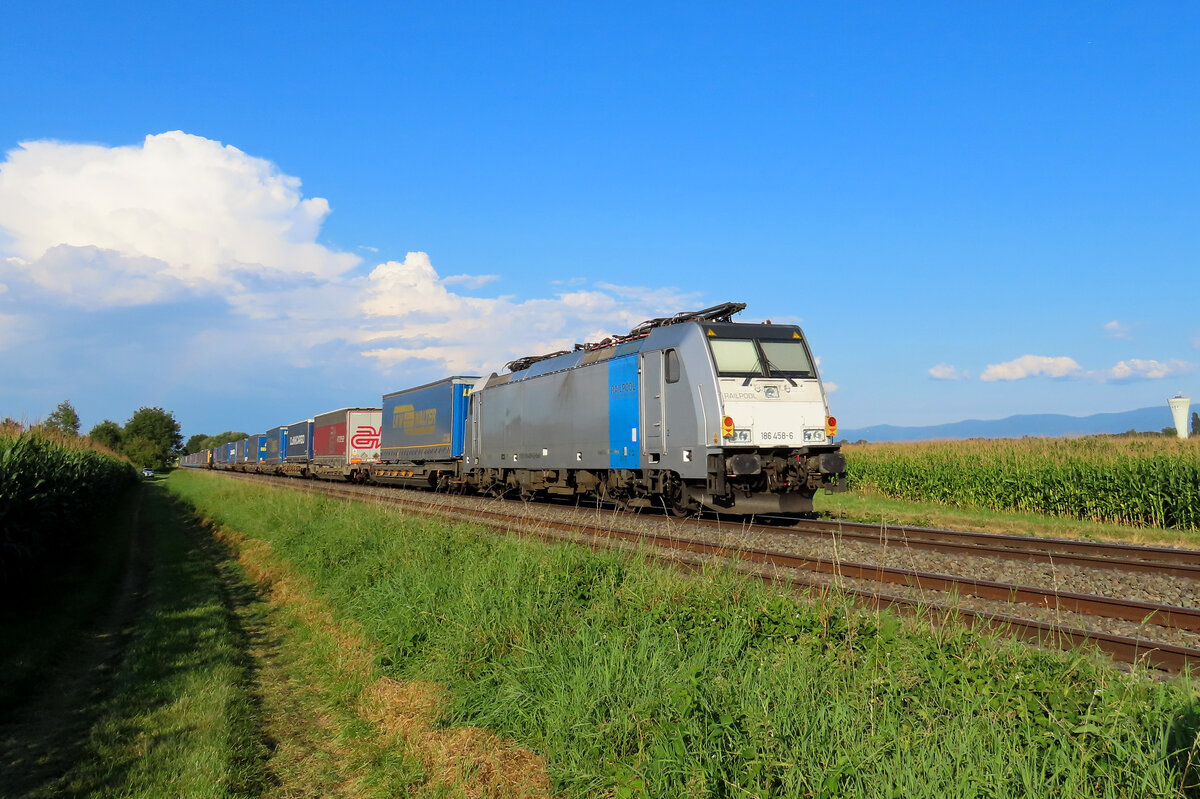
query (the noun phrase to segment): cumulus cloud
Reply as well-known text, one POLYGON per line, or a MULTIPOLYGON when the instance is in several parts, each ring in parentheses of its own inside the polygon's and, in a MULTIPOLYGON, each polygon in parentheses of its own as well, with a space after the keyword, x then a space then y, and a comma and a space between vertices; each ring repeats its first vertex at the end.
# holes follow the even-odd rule
POLYGON ((1150 359, 1130 359, 1121 361, 1109 369, 1085 371, 1075 360, 1064 356, 1054 357, 1027 355, 1005 363, 989 365, 981 376, 982 381, 1017 380, 1040 376, 1055 378, 1078 378, 1101 382, 1157 379, 1190 372, 1196 369, 1196 364, 1176 359, 1161 361, 1150 359))
POLYGON ((1151 359, 1129 359, 1120 362, 1099 376, 1103 379, 1120 381, 1142 379, 1159 379, 1169 376, 1189 372, 1195 369, 1195 364, 1176 359, 1172 359, 1162 362, 1151 359))
POLYGON ((698 303, 698 296, 673 290, 603 285, 604 290, 582 290, 558 293, 551 297, 520 300, 511 296, 484 298, 457 295, 447 287, 451 279, 439 277, 426 252, 409 252, 403 262, 393 261, 378 265, 369 275, 369 285, 362 295, 361 310, 368 320, 362 339, 374 345, 364 353, 386 368, 411 359, 442 362, 451 371, 495 371, 510 359, 568 348, 583 338, 596 341, 612 334, 621 334, 648 318, 698 303))
POLYGON ((959 369, 952 365, 941 363, 928 370, 928 374, 933 378, 939 380, 949 380, 951 381, 968 379, 970 375, 967 371, 959 369))
POLYGON ((984 382, 1017 380, 1039 376, 1058 378, 1074 376, 1081 374, 1083 369, 1074 359, 1064 356, 1049 356, 1025 355, 1009 362, 988 365, 980 377, 984 382))
POLYGON ((81 292, 92 294, 85 305, 154 303, 182 289, 240 291, 244 272, 270 272, 282 277, 334 278, 360 263, 357 256, 330 250, 315 241, 330 208, 325 198, 302 198, 300 179, 282 174, 272 163, 213 140, 176 131, 147 137, 137 146, 110 147, 45 141, 23 142, 0 166, 0 224, 5 232, 8 274, 69 297, 78 305, 81 292), (96 296, 89 288, 103 274, 109 285, 96 296))
MULTIPOLYGON (((24 142, 0 163, 0 303, 26 306, 39 304, 47 321, 67 307, 93 312, 193 301, 215 302, 223 311, 191 321, 197 346, 230 349, 230 362, 283 354, 288 362, 302 367, 331 354, 356 356, 369 368, 389 370, 403 363, 424 363, 430 370, 475 371, 500 368, 506 360, 627 331, 644 319, 698 306, 700 296, 666 288, 587 283, 583 278, 555 286, 547 297, 467 297, 454 288, 480 289, 499 279, 496 274, 457 274, 441 278, 426 252, 412 252, 402 261, 384 261, 363 277, 360 256, 326 247, 316 240, 331 207, 325 199, 303 197, 300 179, 281 173, 273 163, 216 141, 176 131, 147 137, 135 146, 110 147, 45 141, 24 142), (237 331, 232 335, 207 335, 205 326, 237 331)), ((0 331, 12 340, 15 317, 0 317, 0 331)), ((375 247, 359 245, 358 252, 375 253, 375 247)))

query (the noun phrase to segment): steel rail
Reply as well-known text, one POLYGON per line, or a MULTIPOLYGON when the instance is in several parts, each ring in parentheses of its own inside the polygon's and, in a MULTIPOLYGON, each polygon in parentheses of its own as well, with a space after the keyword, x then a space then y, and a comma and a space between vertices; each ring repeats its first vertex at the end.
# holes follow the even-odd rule
MULTIPOLYGON (((888 525, 830 520, 799 520, 789 527, 747 525, 745 529, 761 532, 785 532, 814 536, 837 535, 841 538, 888 546, 899 545, 946 553, 976 554, 1018 560, 1050 562, 1088 567, 1163 574, 1200 579, 1200 550, 1111 543, 939 529, 899 525, 888 525)), ((701 520, 705 526, 722 526, 720 521, 701 520)))
MULTIPOLYGON (((495 510, 432 505, 402 496, 318 481, 300 482, 280 477, 285 486, 333 496, 402 506, 422 513, 471 520, 506 529, 520 524, 569 532, 570 540, 608 538, 693 554, 730 558, 773 569, 793 569, 909 586, 920 589, 964 593, 987 599, 1024 604, 1096 616, 1200 632, 1200 610, 1092 595, 1070 593, 1013 584, 867 564, 792 555, 765 550, 733 548, 672 535, 614 529, 590 524, 524 517, 495 510)), ((912 612, 956 614, 971 626, 984 626, 1028 641, 1065 648, 1093 645, 1121 662, 1141 663, 1171 672, 1200 667, 1200 650, 1166 643, 958 607, 843 586, 843 592, 876 607, 888 606, 912 612)), ((806 585, 775 571, 764 579, 806 585)), ((233 472, 232 474, 251 480, 264 476, 233 472)), ((763 528, 778 533, 778 528, 763 528)))

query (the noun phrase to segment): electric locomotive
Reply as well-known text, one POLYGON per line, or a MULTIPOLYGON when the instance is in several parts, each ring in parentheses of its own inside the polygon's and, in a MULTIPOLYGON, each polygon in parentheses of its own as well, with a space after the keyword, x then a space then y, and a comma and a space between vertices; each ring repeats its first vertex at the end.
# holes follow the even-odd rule
POLYGON ((837 421, 829 414, 826 394, 802 331, 796 325, 736 324, 730 318, 746 305, 728 302, 711 308, 648 321, 621 338, 509 363, 509 372, 478 380, 469 391, 460 484, 496 494, 591 495, 629 507, 661 504, 680 516, 705 508, 742 514, 809 512, 817 490, 845 491, 845 459, 833 441, 837 421))

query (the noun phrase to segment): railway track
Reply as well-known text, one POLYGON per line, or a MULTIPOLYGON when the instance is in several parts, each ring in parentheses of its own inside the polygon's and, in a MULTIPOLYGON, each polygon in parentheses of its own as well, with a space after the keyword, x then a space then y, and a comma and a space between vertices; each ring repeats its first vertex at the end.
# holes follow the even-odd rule
MULTIPOLYGON (((985 628, 1040 645, 1067 648, 1092 645, 1122 663, 1136 663, 1171 672, 1200 668, 1200 649, 1169 642, 1022 617, 1019 609, 1024 606, 1136 623, 1140 633, 1158 628, 1200 633, 1200 610, 1192 608, 881 565, 798 555, 772 549, 723 545, 684 534, 622 529, 621 519, 631 518, 627 512, 582 511, 570 520, 531 519, 524 504, 485 508, 431 503, 429 494, 416 495, 371 487, 236 474, 243 479, 280 481, 288 487, 351 499, 367 499, 413 510, 480 522, 505 531, 517 529, 550 539, 583 541, 594 546, 605 540, 654 548, 660 555, 688 559, 716 557, 737 561, 760 578, 812 587, 797 575, 809 573, 981 598, 1011 604, 1012 613, 984 611, 858 587, 841 586, 841 590, 865 605, 933 616, 953 613, 970 626, 985 628)), ((690 524, 711 530, 731 529, 776 535, 837 536, 885 547, 903 547, 969 556, 1064 563, 1095 569, 1164 573, 1200 580, 1200 551, 1098 543, 910 527, 887 527, 849 522, 802 520, 789 529, 716 520, 693 520, 690 524)), ((674 522, 674 529, 686 528, 685 523, 674 522)))
MULTIPOLYGON (((894 526, 832 520, 803 520, 794 521, 786 530, 799 535, 827 536, 834 533, 844 539, 948 553, 988 556, 1016 560, 1034 561, 1170 575, 1200 580, 1200 551, 1171 548, 961 531, 909 526, 894 526)), ((763 531, 778 528, 758 527, 763 531)))

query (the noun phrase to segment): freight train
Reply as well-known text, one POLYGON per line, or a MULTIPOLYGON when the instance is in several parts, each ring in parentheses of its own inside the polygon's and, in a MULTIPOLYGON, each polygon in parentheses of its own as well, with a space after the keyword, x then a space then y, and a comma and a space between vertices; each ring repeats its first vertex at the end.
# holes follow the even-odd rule
POLYGON ((845 459, 833 439, 838 428, 803 331, 795 325, 734 323, 731 317, 746 305, 729 303, 648 321, 623 336, 508 363, 504 374, 457 376, 382 396, 381 408, 344 408, 217 448, 184 456, 186 466, 532 498, 550 496, 593 499, 629 508, 660 506, 680 516, 706 509, 735 514, 800 513, 812 511, 816 491, 845 491, 845 459))

